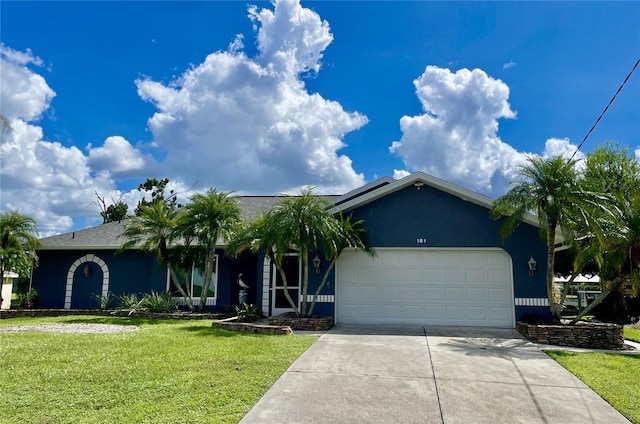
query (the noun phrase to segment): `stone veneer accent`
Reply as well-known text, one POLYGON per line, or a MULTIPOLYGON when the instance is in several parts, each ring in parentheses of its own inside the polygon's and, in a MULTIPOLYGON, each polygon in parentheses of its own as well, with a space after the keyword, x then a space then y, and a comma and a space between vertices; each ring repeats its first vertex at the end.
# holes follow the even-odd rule
POLYGON ((534 343, 574 347, 585 348, 620 350, 624 345, 623 326, 615 324, 593 323, 583 323, 575 325, 561 325, 529 324, 521 322, 516 322, 516 330, 526 338, 534 343))
POLYGON ((298 317, 292 312, 287 313, 268 318, 271 325, 288 326, 295 330, 322 331, 328 330, 334 325, 334 321, 333 317, 324 316, 302 317, 298 317))

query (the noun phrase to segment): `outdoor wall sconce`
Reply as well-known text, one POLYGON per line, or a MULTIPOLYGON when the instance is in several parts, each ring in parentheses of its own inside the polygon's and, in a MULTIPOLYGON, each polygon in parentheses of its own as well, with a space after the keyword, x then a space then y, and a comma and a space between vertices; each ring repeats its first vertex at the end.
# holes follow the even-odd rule
POLYGON ((414 184, 414 186, 418 189, 416 190, 420 190, 423 185, 424 187, 424 183, 421 181, 416 181, 414 184))
POLYGON ((536 269, 537 261, 536 263, 535 259, 531 256, 528 262, 529 271, 529 275, 530 277, 534 276, 536 269))
POLYGON ((316 254, 313 260, 312 261, 314 269, 316 274, 319 274, 320 272, 320 267, 321 261, 317 254, 316 254))
POLYGON ((84 269, 83 267, 83 272, 85 276, 85 278, 89 278, 89 277, 91 274, 91 270, 89 266, 87 265, 85 265, 84 269))

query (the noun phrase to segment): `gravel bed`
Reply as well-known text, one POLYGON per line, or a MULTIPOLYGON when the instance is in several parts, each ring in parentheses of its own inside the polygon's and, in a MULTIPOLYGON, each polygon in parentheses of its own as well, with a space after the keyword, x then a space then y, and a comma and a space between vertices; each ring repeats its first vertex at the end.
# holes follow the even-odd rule
POLYGON ((133 325, 99 324, 71 324, 59 323, 57 324, 51 324, 29 325, 6 327, 0 327, 0 332, 26 332, 30 331, 41 332, 94 334, 110 334, 135 331, 140 327, 133 325))

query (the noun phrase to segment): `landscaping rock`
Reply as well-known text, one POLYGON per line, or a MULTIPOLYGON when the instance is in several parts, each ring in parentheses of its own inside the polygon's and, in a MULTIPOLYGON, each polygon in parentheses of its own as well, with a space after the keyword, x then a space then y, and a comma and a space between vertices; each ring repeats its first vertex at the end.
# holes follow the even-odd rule
POLYGON ((289 312, 276 316, 270 317, 268 322, 272 325, 288 326, 295 330, 320 331, 326 331, 334 326, 334 321, 333 317, 324 316, 302 317, 295 316, 295 313, 289 312))
POLYGON ((526 338, 534 343, 563 346, 585 348, 599 349, 620 350, 624 349, 624 343, 623 326, 615 324, 595 323, 586 323, 582 322, 575 325, 562 325, 530 324, 519 322, 516 325, 516 330, 526 338))
POLYGON ((228 319, 226 320, 214 321, 212 326, 224 329, 226 330, 237 331, 256 334, 285 335, 289 335, 293 333, 291 327, 287 326, 269 325, 249 323, 241 323, 234 319, 228 319))

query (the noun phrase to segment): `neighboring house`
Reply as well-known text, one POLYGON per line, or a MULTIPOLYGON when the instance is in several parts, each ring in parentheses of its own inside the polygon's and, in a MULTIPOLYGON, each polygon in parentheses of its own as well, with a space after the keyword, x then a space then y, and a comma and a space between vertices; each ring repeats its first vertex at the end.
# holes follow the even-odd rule
MULTIPOLYGON (((418 172, 399 180, 385 177, 338 197, 331 198, 335 209, 365 221, 370 242, 378 254, 373 258, 360 251, 344 250, 313 312, 319 315, 333 315, 338 323, 457 325, 512 327, 526 312, 549 316, 545 279, 546 247, 540 236, 535 217, 530 216, 502 243, 497 235, 502 220, 494 221, 489 216, 492 199, 423 173, 418 172), (531 276, 528 263, 532 257, 538 262, 537 269, 531 276)), ((160 267, 152 254, 134 250, 114 254, 123 241, 119 236, 123 223, 111 223, 80 231, 42 239, 38 253, 41 263, 34 273, 33 286, 39 291, 41 307, 62 308, 98 307, 93 295, 110 291, 116 294, 167 290, 169 281, 166 270, 160 267)), ((224 255, 224 243, 220 244, 211 298, 207 298, 207 309, 214 310, 238 303, 237 275, 242 272, 250 287, 247 302, 260 305, 265 316, 289 311, 280 277, 263 252, 231 258, 224 255)), ((245 219, 250 219, 282 199, 282 197, 239 197, 245 219)), ((293 251, 285 260, 284 266, 292 296, 299 300, 300 262, 293 251)), ((328 264, 321 255, 320 273, 311 271, 309 293, 314 293, 328 264)), ((195 270, 192 284, 197 286, 199 273, 195 270)))

